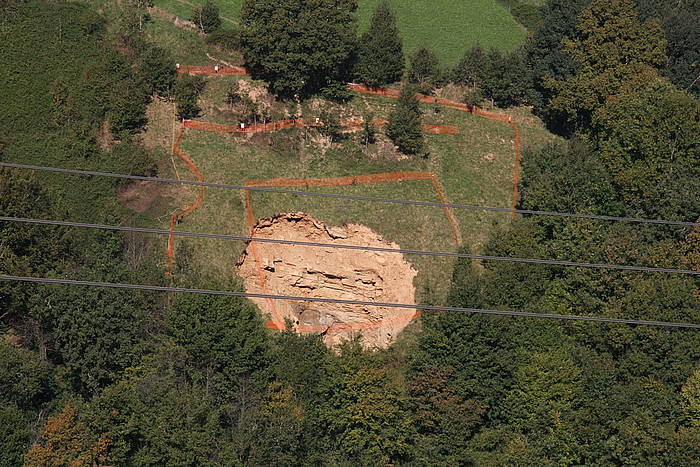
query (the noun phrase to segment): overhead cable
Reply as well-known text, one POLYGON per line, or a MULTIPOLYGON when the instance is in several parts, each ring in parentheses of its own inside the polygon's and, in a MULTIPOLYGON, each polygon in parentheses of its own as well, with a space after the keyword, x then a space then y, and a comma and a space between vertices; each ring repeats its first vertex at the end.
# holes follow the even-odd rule
POLYGON ((0 167, 5 167, 81 175, 99 176, 123 179, 208 187, 214 188, 233 189, 295 195, 388 203, 432 207, 438 207, 468 210, 511 213, 569 218, 593 219, 620 222, 655 224, 700 227, 700 222, 673 221, 669 220, 599 215, 537 210, 502 208, 483 206, 387 198, 304 191, 290 190, 280 188, 226 184, 154 177, 132 175, 104 172, 41 166, 0 162, 0 167))
POLYGON ((253 293, 231 291, 159 286, 135 284, 92 281, 7 275, 0 275, 0 280, 50 284, 61 284, 65 285, 99 287, 166 292, 193 293, 201 294, 279 300, 285 300, 307 302, 334 303, 351 305, 406 309, 454 312, 465 312, 469 313, 521 317, 611 323, 667 327, 700 329, 700 324, 602 317, 553 314, 472 308, 409 304, 388 302, 377 302, 340 299, 253 293))
POLYGON ((678 269, 623 265, 575 262, 529 258, 498 256, 462 253, 420 250, 340 244, 334 243, 325 243, 267 238, 238 236, 234 235, 165 230, 159 229, 113 225, 97 224, 6 216, 0 216, 1 221, 99 229, 108 230, 146 233, 187 237, 220 239, 247 242, 254 242, 313 247, 396 253, 438 257, 465 258, 474 259, 539 264, 562 266, 662 273, 672 273, 690 275, 700 275, 700 271, 678 269))

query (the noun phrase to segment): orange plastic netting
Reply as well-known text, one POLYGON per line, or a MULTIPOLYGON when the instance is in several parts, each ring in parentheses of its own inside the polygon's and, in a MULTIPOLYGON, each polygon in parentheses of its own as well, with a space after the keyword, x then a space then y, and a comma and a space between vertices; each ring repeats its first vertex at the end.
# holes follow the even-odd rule
MULTIPOLYGON (((292 119, 248 125, 231 125, 189 120, 185 120, 183 123, 186 128, 223 133, 241 133, 245 134, 252 133, 260 133, 276 131, 297 127, 318 127, 323 125, 322 121, 318 119, 310 121, 302 118, 292 119)), ((451 125, 426 124, 422 126, 422 130, 427 133, 438 134, 459 134, 459 127, 451 125)), ((364 123, 362 120, 352 119, 348 120, 340 120, 340 125, 345 128, 345 131, 362 131, 364 123)), ((389 121, 381 119, 373 119, 372 122, 375 126, 386 126, 389 121)))
POLYGON ((178 65, 176 69, 178 73, 210 75, 235 76, 248 75, 249 73, 245 67, 235 66, 222 66, 216 65, 202 66, 182 65, 178 65))
MULTIPOLYGON (((183 218, 201 206, 204 202, 205 190, 205 186, 198 186, 198 196, 196 200, 182 209, 178 211, 171 216, 170 230, 170 234, 168 238, 167 255, 167 261, 168 273, 172 273, 174 260, 173 243, 174 245, 174 229, 176 224, 183 218)), ((184 124, 179 127, 178 132, 173 144, 172 153, 178 156, 183 161, 190 172, 201 182, 205 181, 203 174, 199 170, 192 159, 185 153, 181 150, 180 145, 181 140, 185 126, 184 124)))
MULTIPOLYGON (((184 129, 190 129, 222 133, 257 133, 277 131, 294 127, 319 126, 323 124, 318 118, 308 122, 301 118, 249 125, 230 125, 191 120, 183 120, 179 128, 171 151, 184 162, 190 172, 195 175, 198 181, 205 181, 204 177, 190 157, 181 149, 180 144, 184 129)), ((201 206, 204 200, 205 187, 199 186, 199 196, 195 201, 171 216, 170 234, 167 247, 168 267, 168 272, 172 273, 174 262, 174 228, 179 221, 201 206)), ((458 128, 454 126, 444 125, 423 125, 423 130, 430 133, 441 134, 458 134, 458 128)), ((364 124, 362 120, 342 120, 340 124, 349 131, 358 131, 362 129, 364 124)), ((373 124, 380 126, 386 125, 388 121, 379 119, 372 119, 373 124)), ((433 180, 438 195, 444 198, 436 181, 433 180)), ((452 227, 456 237, 459 233, 455 223, 452 227)), ((447 213, 451 223, 455 222, 452 213, 447 213)), ((386 181, 395 181, 390 179, 382 180, 377 179, 377 182, 386 181)), ((371 183, 371 181, 357 181, 356 183, 371 183)), ((314 186, 312 182, 303 186, 314 186)))
MULTIPOLYGON (((513 128, 515 139, 515 151, 514 172, 513 197, 512 206, 514 210, 517 206, 518 190, 518 174, 520 163, 520 156, 521 146, 519 130, 517 124, 513 120, 511 115, 507 114, 489 112, 474 106, 469 106, 463 103, 442 98, 416 93, 416 98, 423 103, 439 105, 448 108, 469 112, 475 115, 492 120, 507 123, 513 128)), ((348 88, 355 92, 394 98, 400 97, 400 90, 381 88, 374 88, 361 84, 349 83, 348 88)))
MULTIPOLYGON (((389 173, 364 174, 343 177, 321 178, 278 178, 254 180, 248 180, 244 186, 257 187, 271 187, 275 186, 296 187, 327 186, 346 186, 358 184, 419 180, 430 180, 441 203, 448 204, 447 199, 436 175, 431 172, 387 172, 389 173)), ((354 325, 343 324, 338 326, 324 327, 305 325, 297 325, 297 330, 304 332, 336 332, 366 329, 386 324, 387 320, 385 319, 377 322, 354 325)), ((260 287, 264 294, 269 294, 262 265, 262 261, 254 242, 250 242, 250 247, 258 272, 260 287)), ((266 299, 273 319, 267 323, 267 328, 284 330, 284 321, 276 309, 273 299, 266 299)), ((446 215, 457 247, 462 246, 462 239, 457 221, 449 207, 443 207, 446 215)), ((246 216, 250 237, 254 236, 255 217, 253 213, 250 191, 246 191, 246 216)), ((391 322, 414 318, 420 314, 411 309, 412 315, 407 318, 404 314, 392 319, 391 322)))

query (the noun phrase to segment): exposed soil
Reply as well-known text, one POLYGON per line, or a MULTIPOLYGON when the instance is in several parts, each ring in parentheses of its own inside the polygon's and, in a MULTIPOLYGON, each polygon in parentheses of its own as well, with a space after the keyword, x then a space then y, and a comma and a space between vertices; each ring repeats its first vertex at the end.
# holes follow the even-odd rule
MULTIPOLYGON (((415 304, 413 280, 417 273, 400 253, 380 252, 251 242, 237 264, 239 276, 243 277, 247 292, 381 302, 415 304), (256 262, 256 253, 259 260, 260 270, 256 262)), ((416 314, 415 310, 344 304, 294 301, 275 301, 273 305, 266 299, 253 299, 262 310, 278 320, 290 319, 298 332, 321 332, 324 336, 324 342, 331 348, 361 332, 363 346, 370 348, 386 348, 416 314)), ((331 228, 303 213, 288 213, 260 220, 254 228, 254 237, 323 243, 367 246, 398 249, 398 245, 386 241, 366 226, 354 224, 331 228)))
POLYGON ((157 199, 162 195, 163 187, 162 183, 147 181, 136 181, 136 182, 121 186, 117 190, 117 198, 130 209, 136 212, 144 212, 153 207, 157 199))

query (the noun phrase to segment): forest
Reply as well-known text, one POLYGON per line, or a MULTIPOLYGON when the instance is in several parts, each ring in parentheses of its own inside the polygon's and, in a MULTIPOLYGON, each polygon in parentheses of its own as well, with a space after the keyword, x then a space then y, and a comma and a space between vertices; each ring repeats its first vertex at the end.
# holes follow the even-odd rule
MULTIPOLYGON (((235 465, 700 465, 700 329, 426 310, 387 349, 362 346, 362 333, 330 349, 321 334, 269 329, 259 308, 245 297, 7 281, 8 275, 244 292, 241 278, 194 268, 195 240, 181 246, 173 274, 164 274, 164 238, 141 233, 0 221, 0 466, 235 465)), ((700 324, 700 133, 700 0, 551 0, 518 11, 532 12, 522 44, 510 51, 474 44, 454 63, 443 63, 429 46, 405 54, 391 4, 381 1, 360 31, 355 0, 244 0, 234 27, 221 18, 216 4, 197 1, 192 16, 198 48, 238 59, 275 99, 269 116, 231 87, 222 92, 231 108, 244 109, 238 121, 272 121, 276 115, 319 102, 325 125, 309 131, 328 139, 328 167, 434 167, 444 144, 421 133, 421 122, 450 122, 447 111, 417 102, 415 92, 436 96, 441 89, 456 89, 461 102, 539 121, 547 137, 523 150, 516 209, 592 215, 588 218, 521 214, 479 224, 485 239, 477 241, 465 227, 459 253, 683 270, 689 274, 600 269, 461 258, 440 265, 445 294, 421 292, 418 305, 700 324), (348 82, 402 90, 400 100, 371 100, 387 117, 386 136, 367 122, 357 137, 339 131, 340 117, 359 100, 345 87, 348 82), (369 162, 362 160, 375 138, 388 140, 398 159, 369 162), (669 222, 622 222, 594 218, 608 216, 669 222)), ((0 0, 0 162, 171 178, 170 152, 146 143, 158 120, 154 109, 170 106, 174 123, 208 113, 207 92, 217 89, 212 80, 175 72, 180 43, 159 41, 155 6, 147 0, 0 0)), ((133 210, 117 197, 131 182, 121 179, 0 167, 0 216, 131 226, 161 226, 182 194, 165 195, 148 211, 133 210)), ((269 139, 280 165, 304 159, 307 133, 296 129, 269 139)), ((453 192, 473 182, 457 178, 448 185, 453 192)), ((223 245, 207 249, 230 255, 223 245)), ((445 172, 463 173, 448 164, 445 172)))

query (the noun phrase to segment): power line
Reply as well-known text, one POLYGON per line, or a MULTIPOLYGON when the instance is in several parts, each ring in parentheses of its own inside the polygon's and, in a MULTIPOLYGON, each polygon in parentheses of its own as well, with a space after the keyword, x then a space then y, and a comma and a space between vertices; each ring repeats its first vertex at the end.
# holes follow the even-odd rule
POLYGON ((220 290, 199 289, 135 284, 89 281, 6 275, 0 275, 0 280, 50 284, 56 284, 114 288, 151 291, 192 293, 266 299, 309 302, 332 303, 366 306, 441 311, 463 312, 518 317, 539 318, 611 323, 700 329, 700 324, 641 320, 618 318, 552 314, 471 308, 408 304, 388 302, 377 302, 341 299, 251 293, 220 290))
POLYGON ((5 216, 0 216, 1 221, 88 228, 108 230, 158 234, 163 235, 173 235, 185 237, 209 238, 248 242, 255 242, 301 246, 395 253, 440 257, 463 258, 536 264, 603 269, 695 275, 700 275, 700 271, 677 269, 597 263, 589 263, 514 257, 433 251, 352 245, 313 242, 252 237, 207 233, 190 232, 125 226, 85 223, 5 216))
POLYGON ((294 195, 389 203, 433 207, 444 207, 456 209, 523 214, 570 218, 593 219, 620 222, 640 223, 700 227, 700 223, 680 221, 585 214, 550 211, 503 208, 424 201, 374 197, 315 192, 290 190, 270 187, 258 187, 195 181, 131 175, 103 172, 40 166, 0 162, 0 167, 5 167, 72 174, 98 176, 125 179, 185 185, 202 186, 214 188, 234 189, 275 193, 294 195))

